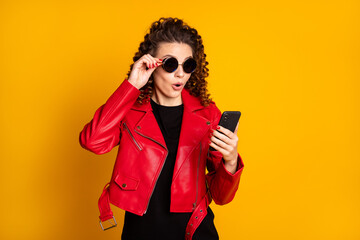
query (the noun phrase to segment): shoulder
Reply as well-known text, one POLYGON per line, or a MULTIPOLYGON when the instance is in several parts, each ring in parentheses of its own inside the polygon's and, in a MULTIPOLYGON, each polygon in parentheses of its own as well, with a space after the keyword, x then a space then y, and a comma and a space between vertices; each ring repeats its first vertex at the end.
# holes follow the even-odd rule
POLYGON ((206 115, 206 119, 207 118, 213 122, 217 122, 219 121, 221 116, 221 112, 214 101, 212 101, 208 104, 210 105, 204 106, 204 108, 202 110, 203 114, 206 115))
POLYGON ((182 98, 184 105, 188 109, 192 112, 196 112, 196 114, 200 115, 211 121, 215 120, 221 116, 221 112, 217 106, 216 105, 214 101, 211 101, 207 106, 203 106, 199 97, 191 95, 190 91, 188 89, 184 89, 184 91, 182 91, 182 98))
POLYGON ((222 112, 221 114, 221 112, 219 108, 217 107, 215 102, 213 101, 211 101, 209 105, 214 116, 213 115, 214 119, 212 120, 218 121, 220 120, 222 112))

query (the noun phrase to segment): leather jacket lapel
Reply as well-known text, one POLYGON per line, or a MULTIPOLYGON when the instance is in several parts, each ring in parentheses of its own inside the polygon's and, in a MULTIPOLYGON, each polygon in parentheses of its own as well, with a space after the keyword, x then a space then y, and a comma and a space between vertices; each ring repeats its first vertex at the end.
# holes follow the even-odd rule
POLYGON ((152 111, 147 111, 143 117, 140 120, 135 128, 135 131, 144 137, 145 137, 154 141, 166 148, 166 144, 164 139, 160 128, 154 115, 152 111))
MULTIPOLYGON (((187 89, 183 89, 182 93, 182 97, 184 108, 181 130, 180 135, 179 144, 174 172, 174 177, 182 165, 194 148, 198 146, 205 134, 208 134, 210 127, 210 121, 207 119, 197 114, 196 112, 204 108, 200 103, 199 99, 191 95, 187 89)), ((150 102, 142 104, 136 103, 132 108, 132 110, 142 111, 145 113, 135 126, 135 132, 143 136, 156 142, 166 148, 166 144, 156 119, 152 111, 152 108, 150 102)))
POLYGON ((195 148, 200 144, 201 140, 205 135, 209 133, 210 126, 210 122, 206 119, 192 112, 187 108, 184 107, 184 110, 181 130, 180 134, 179 145, 177 153, 176 161, 174 169, 174 174, 173 179, 175 179, 181 167, 185 160, 187 160, 189 155, 193 150, 195 148))
POLYGON ((144 114, 140 119, 135 126, 135 132, 136 132, 144 137, 152 140, 156 142, 161 145, 162 145, 163 148, 166 148, 166 144, 162 134, 161 130, 153 113, 152 108, 150 102, 148 102, 143 104, 135 103, 135 104, 132 108, 132 110, 140 111, 144 112, 144 114))

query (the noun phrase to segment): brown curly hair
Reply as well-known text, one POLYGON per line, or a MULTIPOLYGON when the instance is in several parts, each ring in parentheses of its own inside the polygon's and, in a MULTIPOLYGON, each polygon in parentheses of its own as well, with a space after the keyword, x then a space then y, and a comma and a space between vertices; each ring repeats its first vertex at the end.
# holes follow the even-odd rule
MULTIPOLYGON (((190 27, 181 19, 168 17, 170 18, 161 18, 153 23, 150 28, 150 32, 145 35, 143 43, 141 42, 138 50, 133 58, 134 63, 130 65, 130 70, 127 74, 127 78, 129 78, 132 69, 135 62, 144 55, 147 54, 154 56, 160 43, 163 42, 174 43, 174 42, 187 44, 192 48, 193 56, 197 63, 197 67, 196 68, 185 85, 185 88, 189 90, 190 94, 200 98, 200 101, 203 106, 208 106, 212 99, 211 99, 207 89, 207 82, 205 79, 209 75, 207 66, 206 55, 204 52, 204 48, 201 37, 195 29, 190 27)), ((152 75, 151 75, 148 82, 140 89, 140 94, 137 100, 138 103, 142 104, 149 101, 152 94, 154 86, 153 82, 154 80, 152 75)))

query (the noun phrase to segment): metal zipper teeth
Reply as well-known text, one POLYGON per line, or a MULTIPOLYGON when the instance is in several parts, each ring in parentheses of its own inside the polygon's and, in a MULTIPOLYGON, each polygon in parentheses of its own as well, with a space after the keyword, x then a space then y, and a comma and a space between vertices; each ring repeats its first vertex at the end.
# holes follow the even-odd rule
POLYGON ((200 141, 200 151, 198 161, 197 167, 197 171, 196 186, 196 199, 194 205, 194 209, 195 209, 198 199, 198 186, 199 170, 200 166, 201 152, 202 148, 201 143, 200 141))
POLYGON ((152 196, 159 177, 165 164, 165 161, 168 155, 168 149, 160 143, 153 139, 140 133, 136 131, 136 132, 142 136, 155 142, 161 146, 166 150, 166 154, 165 159, 163 163, 160 171, 157 177, 153 188, 150 196, 145 210, 143 214, 146 214, 147 211, 149 206, 150 200, 152 196))
POLYGON ((125 122, 122 124, 124 125, 126 129, 133 141, 136 145, 139 150, 141 151, 142 149, 135 139, 134 137, 127 126, 125 122))

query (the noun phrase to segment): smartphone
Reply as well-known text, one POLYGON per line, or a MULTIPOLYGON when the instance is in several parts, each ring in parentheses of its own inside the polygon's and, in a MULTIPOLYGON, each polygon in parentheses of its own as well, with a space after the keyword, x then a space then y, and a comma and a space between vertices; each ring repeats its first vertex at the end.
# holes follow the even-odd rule
MULTIPOLYGON (((218 125, 219 125, 230 130, 230 131, 234 132, 237 124, 241 115, 241 112, 239 111, 224 111, 222 114, 221 118, 218 125)), ((214 151, 215 149, 213 148, 211 146, 209 150, 214 151)))

